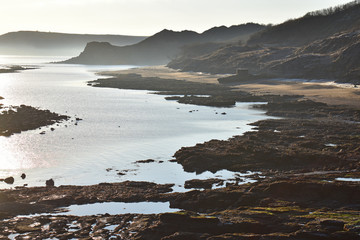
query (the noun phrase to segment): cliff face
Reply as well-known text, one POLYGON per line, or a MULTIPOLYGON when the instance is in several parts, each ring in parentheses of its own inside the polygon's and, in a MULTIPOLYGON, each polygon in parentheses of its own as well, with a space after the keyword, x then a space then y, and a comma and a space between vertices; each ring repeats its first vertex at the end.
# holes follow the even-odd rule
POLYGON ((222 44, 218 42, 246 39, 253 33, 265 28, 265 26, 256 24, 244 24, 246 25, 233 26, 229 28, 225 27, 213 28, 201 34, 191 31, 187 31, 177 32, 168 30, 164 30, 136 44, 128 46, 120 47, 104 43, 89 43, 81 54, 77 57, 64 61, 64 63, 87 64, 122 64, 145 65, 151 65, 166 64, 173 59, 178 56, 182 49, 188 45, 213 42, 211 50, 215 49, 222 44))

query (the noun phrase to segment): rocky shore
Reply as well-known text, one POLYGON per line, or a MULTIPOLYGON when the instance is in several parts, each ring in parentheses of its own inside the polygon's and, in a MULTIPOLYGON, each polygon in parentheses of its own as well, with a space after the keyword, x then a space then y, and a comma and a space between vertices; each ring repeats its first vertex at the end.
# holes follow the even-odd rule
POLYGON ((42 110, 26 105, 5 107, 0 104, 0 136, 11 136, 12 134, 19 133, 23 131, 33 130, 41 127, 50 125, 61 122, 69 119, 69 117, 64 115, 60 115, 56 113, 51 112, 48 110, 42 110))
POLYGON ((191 147, 183 147, 175 153, 173 160, 182 165, 185 171, 200 173, 206 171, 214 172, 223 169, 239 172, 244 172, 250 170, 262 173, 251 176, 257 182, 244 184, 239 180, 222 188, 212 189, 222 180, 216 179, 186 181, 186 185, 190 190, 184 193, 172 192, 171 183, 162 185, 144 182, 103 183, 91 186, 72 186, 21 188, 10 190, 0 190, 0 216, 2 220, 0 227, 0 239, 44 239, 48 238, 69 239, 185 239, 205 239, 209 240, 222 239, 270 240, 287 239, 295 240, 322 239, 326 240, 341 239, 360 239, 360 144, 360 113, 359 109, 311 101, 301 96, 286 96, 268 95, 254 96, 244 92, 232 91, 231 87, 162 79, 144 78, 138 75, 117 75, 110 79, 98 80, 90 83, 91 86, 152 90, 168 95, 185 95, 169 98, 188 104, 229 107, 233 106, 236 101, 250 101, 269 102, 255 107, 266 110, 268 115, 275 116, 280 118, 260 121, 252 124, 255 130, 225 141, 213 140, 191 147), (143 202, 141 201, 168 202, 172 208, 183 209, 179 212, 155 214, 120 214, 116 215, 104 214, 85 216, 55 215, 61 208, 76 204, 84 204, 102 202, 143 202), (50 213, 45 215, 15 217, 35 213, 50 213))
POLYGON ((75 186, 65 186, 46 188, 24 188, 13 190, 2 190, 0 194, 0 204, 2 223, 0 227, 1 240, 16 236, 16 239, 43 239, 47 238, 70 239, 74 238, 85 239, 210 239, 291 239, 299 240, 308 239, 360 239, 359 216, 360 201, 357 196, 360 190, 359 184, 355 183, 334 181, 334 175, 328 174, 317 175, 317 179, 311 179, 307 174, 271 177, 252 184, 234 185, 219 189, 199 191, 195 190, 184 193, 170 193, 172 185, 157 185, 152 183, 138 182, 109 183, 83 187, 75 186), (112 201, 132 202, 145 200, 152 201, 169 201, 171 207, 185 210, 179 212, 156 214, 121 214, 117 215, 103 214, 87 216, 56 215, 53 211, 62 211, 57 207, 63 207, 74 203, 81 204, 97 202, 112 201), (10 216, 39 213, 49 212, 49 214, 43 215, 12 217, 10 216))
POLYGON ((268 109, 268 114, 288 117, 284 119, 276 119, 259 121, 251 124, 258 131, 248 132, 241 136, 236 136, 226 141, 214 140, 191 147, 182 148, 174 154, 176 161, 182 165, 186 171, 201 173, 208 170, 215 172, 220 169, 227 169, 233 171, 244 171, 248 170, 265 172, 274 170, 291 171, 302 171, 333 170, 350 169, 359 171, 360 147, 360 138, 359 111, 333 107, 309 101, 295 101, 281 104, 277 103, 270 103, 258 107, 268 109), (285 110, 287 104, 289 109, 285 110))
POLYGON ((0 68, 0 73, 12 73, 25 70, 32 70, 37 68, 30 67, 26 67, 15 65, 13 66, 12 66, 0 68))

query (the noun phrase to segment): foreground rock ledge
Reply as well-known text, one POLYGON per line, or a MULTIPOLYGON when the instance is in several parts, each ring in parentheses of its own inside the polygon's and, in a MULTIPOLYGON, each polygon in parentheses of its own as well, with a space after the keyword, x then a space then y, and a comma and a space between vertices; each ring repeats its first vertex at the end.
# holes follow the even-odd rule
POLYGON ((153 201, 168 201, 172 197, 162 195, 165 193, 171 192, 173 184, 158 185, 154 183, 142 182, 135 182, 128 181, 120 183, 101 183, 97 185, 85 186, 70 186, 48 187, 32 187, 34 188, 19 187, 14 190, 0 190, 0 218, 5 218, 17 215, 39 213, 50 212, 54 212, 56 208, 69 206, 75 204, 85 204, 103 202, 130 202, 153 201))
POLYGON ((69 239, 73 238, 84 239, 183 239, 206 239, 210 240, 219 239, 293 239, 297 240, 310 239, 359 239, 360 229, 359 213, 360 207, 360 184, 344 182, 326 182, 318 180, 309 180, 309 176, 299 176, 286 180, 278 178, 240 186, 231 186, 221 189, 200 191, 196 190, 184 193, 169 193, 171 185, 158 185, 153 183, 141 182, 106 183, 92 186, 65 186, 49 188, 25 188, 14 190, 1 190, 0 195, 0 205, 3 218, 7 215, 7 219, 3 219, 0 226, 0 237, 5 240, 11 234, 16 233, 20 235, 15 239, 43 239, 48 238, 69 239), (48 215, 32 217, 10 218, 15 215, 31 213, 30 209, 40 208, 37 212, 52 211, 55 206, 65 206, 76 203, 81 204, 108 201, 147 201, 170 201, 172 207, 182 208, 186 210, 181 212, 157 214, 129 214, 113 215, 105 214, 93 216, 54 216, 48 215))

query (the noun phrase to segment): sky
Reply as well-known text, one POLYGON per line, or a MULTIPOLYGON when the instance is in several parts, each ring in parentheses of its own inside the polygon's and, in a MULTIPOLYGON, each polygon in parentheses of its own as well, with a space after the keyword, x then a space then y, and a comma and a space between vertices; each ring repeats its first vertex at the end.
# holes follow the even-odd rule
POLYGON ((26 30, 51 32, 130 35, 149 36, 164 29, 168 29, 176 31, 187 30, 192 30, 200 33, 215 26, 228 26, 251 22, 266 24, 277 24, 292 18, 300 17, 311 11, 317 10, 350 2, 352 0, 0 0, 0 34, 15 31, 26 30))

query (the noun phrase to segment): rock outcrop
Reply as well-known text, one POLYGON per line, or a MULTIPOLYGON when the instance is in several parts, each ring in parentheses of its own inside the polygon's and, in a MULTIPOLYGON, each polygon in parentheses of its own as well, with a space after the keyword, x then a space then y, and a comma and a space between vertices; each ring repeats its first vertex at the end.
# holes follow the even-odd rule
POLYGON ((18 107, 12 107, 3 110, 0 114, 0 136, 9 136, 13 134, 23 132, 21 131, 33 130, 43 126, 47 126, 59 122, 64 121, 69 119, 69 117, 64 115, 60 115, 56 113, 51 112, 48 110, 41 110, 30 106, 22 105, 18 107))

